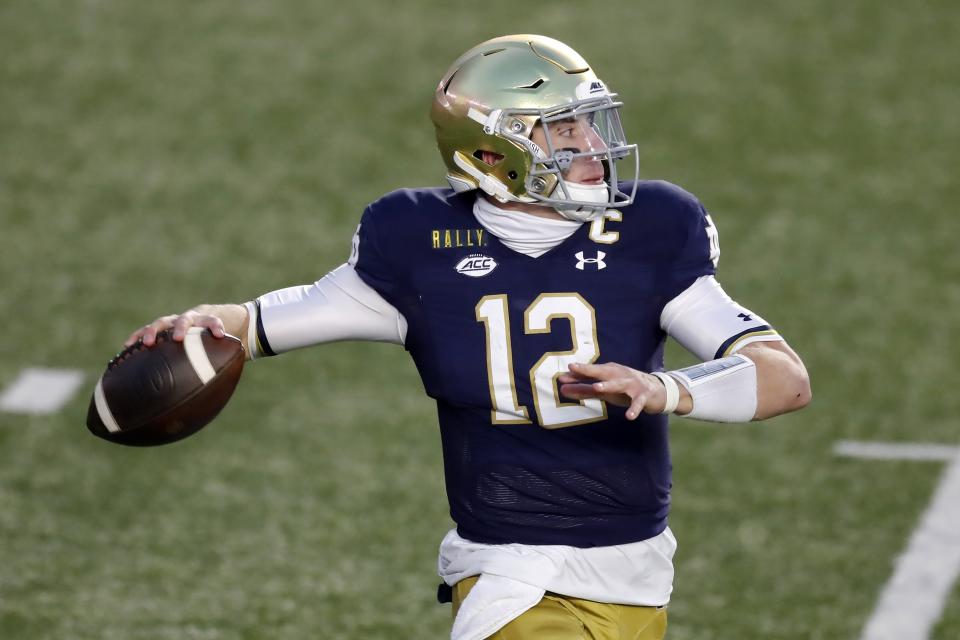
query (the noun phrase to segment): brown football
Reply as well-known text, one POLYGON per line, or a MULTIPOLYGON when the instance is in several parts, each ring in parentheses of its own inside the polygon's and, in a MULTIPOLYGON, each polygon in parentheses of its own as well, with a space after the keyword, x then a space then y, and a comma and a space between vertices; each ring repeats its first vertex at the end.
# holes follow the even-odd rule
POLYGON ((174 341, 170 330, 159 333, 155 344, 150 348, 139 342, 119 353, 109 364, 98 382, 91 399, 87 416, 87 427, 95 435, 111 442, 132 446, 153 446, 171 443, 195 433, 216 417, 232 395, 242 372, 245 356, 241 341, 231 335, 216 339, 209 330, 192 327, 182 342, 174 341))

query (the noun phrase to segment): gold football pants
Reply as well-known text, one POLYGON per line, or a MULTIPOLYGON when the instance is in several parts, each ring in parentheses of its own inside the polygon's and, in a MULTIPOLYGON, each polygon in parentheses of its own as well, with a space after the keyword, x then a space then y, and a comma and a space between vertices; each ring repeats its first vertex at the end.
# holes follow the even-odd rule
MULTIPOLYGON (((667 607, 649 607, 602 603, 555 594, 547 592, 539 603, 509 623, 486 640, 663 640, 667 625, 667 607)), ((480 577, 476 576, 462 580, 452 588, 453 615, 456 616, 459 606, 480 577)))

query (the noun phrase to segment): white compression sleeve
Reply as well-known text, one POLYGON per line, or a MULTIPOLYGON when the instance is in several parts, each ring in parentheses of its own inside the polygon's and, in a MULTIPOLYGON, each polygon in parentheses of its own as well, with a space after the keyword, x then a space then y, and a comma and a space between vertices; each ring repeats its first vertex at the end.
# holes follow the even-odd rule
POLYGON ((690 352, 703 360, 712 360, 733 354, 747 344, 758 341, 773 341, 782 340, 779 334, 761 317, 738 304, 727 295, 713 276, 703 276, 667 304, 662 311, 660 322, 662 329, 690 352))
POLYGON ((706 362, 679 370, 670 371, 669 375, 678 380, 689 391, 693 404, 693 410, 684 417, 708 421, 723 422, 749 422, 755 414, 758 402, 756 367, 754 362, 745 356, 737 354, 732 356, 706 362))
POLYGON ((761 317, 737 303, 726 294, 713 276, 703 276, 666 305, 661 315, 661 327, 684 347, 706 362, 668 373, 687 389, 693 402, 693 409, 686 417, 715 422, 746 422, 752 420, 758 403, 756 366, 752 360, 735 352, 752 342, 782 340, 781 336, 761 317))
POLYGON ((252 358, 273 355, 310 345, 347 340, 363 340, 404 344, 408 325, 400 312, 362 280, 351 265, 345 263, 313 284, 287 288, 268 293, 246 304, 250 317, 248 341, 252 358))

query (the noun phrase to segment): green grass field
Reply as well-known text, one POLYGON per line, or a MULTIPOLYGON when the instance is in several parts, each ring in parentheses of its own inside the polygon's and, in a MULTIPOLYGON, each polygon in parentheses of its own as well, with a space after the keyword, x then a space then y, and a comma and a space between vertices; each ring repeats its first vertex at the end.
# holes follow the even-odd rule
MULTIPOLYGON (((167 448, 134 451, 95 440, 83 428, 88 390, 127 334, 141 323, 201 302, 243 301, 275 288, 312 281, 344 261, 362 206, 392 188, 443 183, 427 112, 433 88, 449 62, 469 46, 500 33, 541 32, 574 45, 623 96, 626 132, 641 146, 643 176, 669 179, 696 193, 710 209, 722 235, 721 280, 732 295, 776 324, 806 361, 814 382, 814 405, 799 414, 748 427, 674 421, 675 488, 672 526, 680 541, 669 640, 855 639, 943 471, 939 463, 858 461, 834 457, 830 448, 840 439, 960 444, 956 327, 960 312, 960 259, 957 252, 960 149, 960 87, 956 74, 960 5, 946 0, 911 4, 801 0, 789 3, 605 2, 388 3, 66 0, 7 0, 0 4, 0 265, 4 339, 0 343, 0 389, 27 366, 74 367, 89 374, 84 392, 52 418, 0 413, 0 639, 158 639, 443 638, 448 634, 449 609, 434 602, 436 545, 449 526, 434 410, 402 348, 340 343, 249 365, 234 399, 216 422, 198 436, 167 448)), ((934 639, 960 638, 960 590, 955 589, 934 639)))

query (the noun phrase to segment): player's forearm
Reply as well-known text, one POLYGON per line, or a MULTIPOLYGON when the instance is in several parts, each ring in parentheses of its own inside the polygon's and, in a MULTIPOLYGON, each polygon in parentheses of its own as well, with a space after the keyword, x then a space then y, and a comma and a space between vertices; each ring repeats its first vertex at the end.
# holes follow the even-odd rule
POLYGON ((663 384, 652 397, 652 402, 645 402, 645 411, 675 413, 695 419, 722 422, 744 422, 764 419, 799 409, 809 403, 811 396, 809 381, 805 367, 800 359, 783 340, 750 343, 733 355, 667 373, 653 373, 663 384), (661 402, 660 397, 665 394, 666 400, 661 402))
POLYGON ((809 378, 805 366, 797 354, 784 341, 752 343, 738 352, 755 362, 757 379, 757 407, 753 420, 761 420, 797 410, 805 406, 810 402, 812 395, 809 378))

